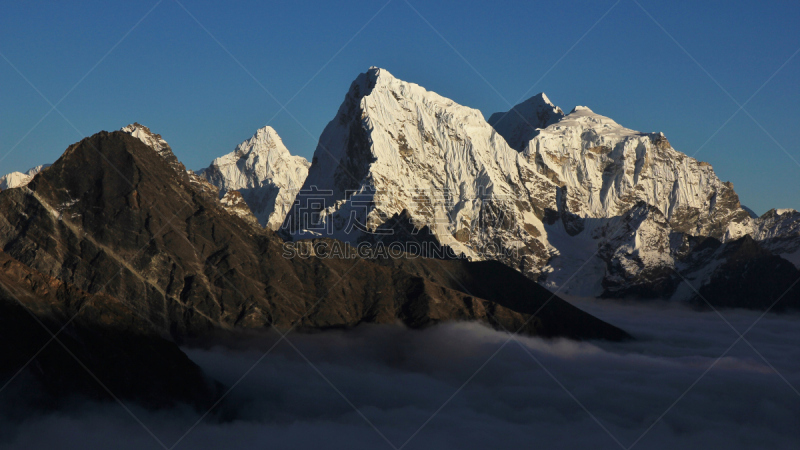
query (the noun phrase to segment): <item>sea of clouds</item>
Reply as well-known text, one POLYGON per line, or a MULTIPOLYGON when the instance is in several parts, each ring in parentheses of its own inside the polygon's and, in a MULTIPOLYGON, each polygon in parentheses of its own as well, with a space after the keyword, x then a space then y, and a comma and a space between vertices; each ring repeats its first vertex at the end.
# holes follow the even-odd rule
POLYGON ((233 448, 416 449, 482 448, 612 449, 621 448, 662 449, 689 448, 708 449, 795 448, 800 438, 800 316, 726 310, 721 314, 659 303, 636 304, 573 298, 572 303, 630 332, 636 340, 620 343, 547 340, 511 335, 470 323, 445 324, 422 330, 410 330, 400 326, 362 326, 353 330, 289 335, 286 343, 273 334, 210 347, 197 344, 184 349, 210 376, 233 388, 220 411, 205 417, 187 407, 153 412, 130 405, 130 414, 117 403, 94 405, 29 419, 0 443, 5 448, 82 448, 149 449, 169 448, 188 449, 233 448))

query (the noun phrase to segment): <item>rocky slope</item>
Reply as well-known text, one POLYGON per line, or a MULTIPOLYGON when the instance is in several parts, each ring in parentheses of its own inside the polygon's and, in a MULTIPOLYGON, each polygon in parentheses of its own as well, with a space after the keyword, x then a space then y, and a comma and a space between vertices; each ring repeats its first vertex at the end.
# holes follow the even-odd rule
MULTIPOLYGON (((2 284, 7 293, 36 275, 50 285, 37 284, 21 312, 46 319, 56 328, 84 304, 92 307, 81 313, 81 329, 96 339, 118 329, 159 342, 226 331, 264 329, 268 327, 311 329, 354 326, 363 323, 403 323, 414 328, 449 320, 473 320, 530 334, 587 338, 625 339, 628 334, 573 307, 536 284, 497 262, 491 270, 481 270, 468 261, 411 260, 401 267, 404 258, 384 261, 332 256, 287 257, 285 243, 274 232, 238 217, 220 204, 217 193, 200 188, 185 170, 176 170, 173 163, 139 139, 123 132, 102 132, 69 147, 58 161, 23 188, 0 191, 0 248, 10 263, 26 269, 6 272, 2 284), (495 277, 505 279, 503 296, 481 291, 471 292, 444 278, 446 273, 470 274, 475 283, 491 285, 495 277)), ((136 391, 147 388, 122 376, 120 389, 136 397, 136 391)), ((86 358, 102 360, 104 350, 88 345, 84 348, 86 358)), ((151 367, 145 355, 136 352, 128 363, 151 367)))
POLYGON ((91 399, 112 401, 111 394, 124 399, 132 399, 151 407, 171 406, 177 402, 190 403, 204 410, 211 407, 221 392, 216 384, 204 377, 201 370, 172 342, 159 336, 146 321, 131 312, 122 301, 101 293, 91 294, 62 281, 43 274, 11 258, 7 253, 0 250, 0 374, 3 384, 12 383, 0 395, 0 404, 4 405, 0 416, 7 420, 22 420, 29 412, 68 405, 77 393, 91 399), (7 408, 9 404, 13 405, 13 411, 7 408))
POLYGON ((214 160, 209 167, 197 173, 219 188, 221 197, 232 191, 238 191, 261 225, 273 229, 280 227, 308 173, 309 162, 305 158, 291 155, 273 128, 266 126, 257 131, 250 139, 239 144, 234 151, 214 160))
POLYGON ((186 176, 192 185, 200 191, 213 195, 220 195, 219 201, 220 205, 232 213, 247 221, 256 222, 258 221, 238 191, 228 191, 220 194, 218 187, 212 184, 204 177, 186 169, 174 154, 168 143, 158 134, 152 133, 149 128, 138 123, 134 123, 120 129, 124 133, 130 134, 152 149, 167 162, 170 167, 181 177, 186 176))

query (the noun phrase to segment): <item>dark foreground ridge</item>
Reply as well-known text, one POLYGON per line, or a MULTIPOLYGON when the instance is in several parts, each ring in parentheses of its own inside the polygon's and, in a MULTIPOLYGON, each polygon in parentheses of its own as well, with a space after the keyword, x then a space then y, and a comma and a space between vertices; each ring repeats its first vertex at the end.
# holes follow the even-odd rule
POLYGON ((137 139, 123 132, 101 132, 71 146, 54 165, 36 176, 28 186, 0 192, 0 299, 3 345, 0 381, 7 382, 62 326, 69 324, 17 377, 26 381, 9 387, 7 397, 21 402, 24 383, 37 383, 50 401, 74 393, 108 399, 108 392, 152 406, 183 402, 206 406, 216 395, 216 386, 176 347, 182 340, 226 331, 295 328, 306 330, 351 327, 367 322, 422 327, 453 319, 479 321, 501 329, 549 337, 620 340, 630 337, 627 333, 580 310, 510 268, 498 263, 476 263, 460 260, 442 261, 418 258, 383 260, 283 257, 283 240, 275 233, 225 211, 215 193, 137 139), (65 345, 77 358, 62 350, 65 345))

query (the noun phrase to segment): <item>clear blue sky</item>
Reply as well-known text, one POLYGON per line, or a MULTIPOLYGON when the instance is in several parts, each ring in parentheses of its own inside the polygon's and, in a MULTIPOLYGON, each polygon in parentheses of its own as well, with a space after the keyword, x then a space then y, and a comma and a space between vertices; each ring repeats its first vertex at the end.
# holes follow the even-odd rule
MULTIPOLYGON (((409 0, 435 31, 403 0, 393 0, 368 23, 386 1, 220 2, 181 0, 184 6, 258 79, 258 83, 173 0, 163 0, 123 39, 125 35, 157 2, 153 0, 128 2, 89 1, 75 2, 50 1, 4 2, 0 19, 0 52, 53 104, 69 93, 57 107, 75 128, 55 111, 35 126, 51 107, 7 61, 0 59, 0 173, 54 161, 68 145, 85 136, 138 121, 162 134, 188 168, 202 168, 268 123, 276 129, 292 152, 310 158, 321 130, 334 115, 352 80, 371 65, 383 67, 400 77, 490 114, 542 90, 565 111, 580 103, 632 129, 665 132, 675 148, 713 165, 721 179, 732 181, 743 202, 760 214, 772 207, 800 208, 800 167, 791 157, 800 162, 800 54, 794 58, 744 107, 760 125, 740 111, 705 147, 701 147, 739 107, 633 0, 622 0, 575 47, 570 49, 616 0, 518 1, 493 2, 409 0), (284 111, 259 85, 259 82, 283 104, 293 98, 284 111)), ((740 104, 744 102, 800 48, 800 1, 638 1, 740 104)))

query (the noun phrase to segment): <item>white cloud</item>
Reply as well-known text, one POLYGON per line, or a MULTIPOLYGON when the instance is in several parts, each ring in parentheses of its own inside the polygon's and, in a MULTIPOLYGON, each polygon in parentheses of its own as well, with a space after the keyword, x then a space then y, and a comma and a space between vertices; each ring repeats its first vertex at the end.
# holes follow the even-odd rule
MULTIPOLYGON (((638 340, 624 343, 553 341, 522 337, 518 340, 626 447, 632 444, 738 337, 714 312, 700 312, 664 304, 629 304, 572 299, 577 305, 631 332, 638 340)), ((366 326, 353 330, 289 336, 294 344, 396 447, 404 443, 505 341, 508 335, 474 324, 447 324, 423 330, 408 330, 398 326, 366 326)), ((514 341, 498 353, 409 444, 407 449, 543 447, 548 449, 619 448, 612 438, 514 341)), ((279 344, 232 393, 224 411, 200 424, 177 448, 391 448, 316 371, 286 343, 279 344)), ((800 439, 800 398, 744 341, 739 343, 634 447, 644 449, 790 447, 800 439)), ((60 448, 159 448, 158 444, 116 404, 36 418, 22 425, 9 445, 18 448, 39 448, 57 443, 60 448)), ((800 388, 800 317, 767 315, 745 336, 790 383, 800 388)), ((222 347, 186 349, 190 356, 214 377, 231 386, 277 338, 273 334, 222 347)), ((169 447, 199 416, 187 410, 151 412, 134 410, 169 447)), ((742 333, 759 317, 756 312, 724 311, 724 316, 742 333)))

